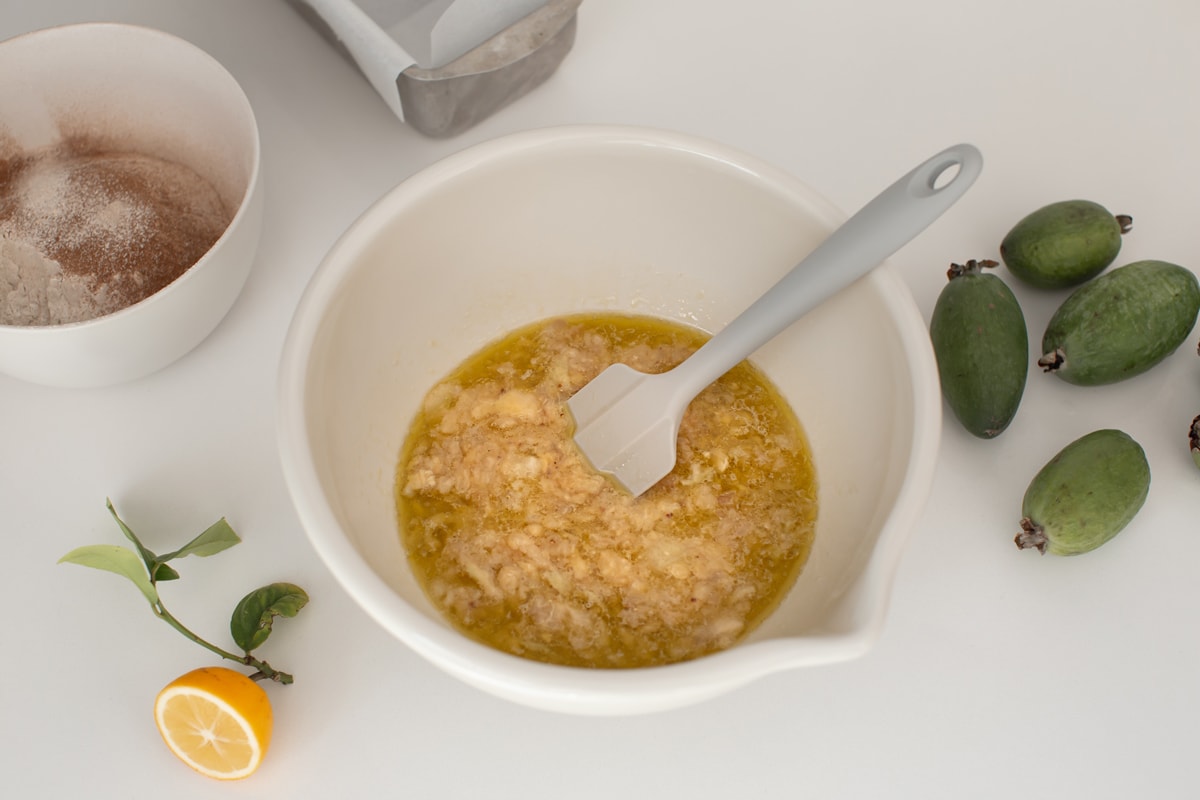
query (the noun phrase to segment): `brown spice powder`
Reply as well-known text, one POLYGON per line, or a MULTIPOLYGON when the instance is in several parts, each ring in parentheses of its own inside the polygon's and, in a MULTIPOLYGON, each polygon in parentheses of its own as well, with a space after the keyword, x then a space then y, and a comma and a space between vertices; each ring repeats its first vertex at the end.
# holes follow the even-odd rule
POLYGON ((7 160, 0 167, 0 236, 31 248, 60 268, 59 275, 50 263, 38 272, 27 263, 20 272, 22 284, 44 280, 47 286, 20 286, 24 319, 0 319, 0 324, 51 324, 78 321, 109 313, 147 298, 176 279, 206 253, 225 230, 232 216, 211 184, 183 165, 136 153, 105 151, 77 138, 43 154, 7 160), (79 297, 79 302, 61 302, 63 297, 79 297), (66 285, 73 287, 71 292, 59 291, 66 285))

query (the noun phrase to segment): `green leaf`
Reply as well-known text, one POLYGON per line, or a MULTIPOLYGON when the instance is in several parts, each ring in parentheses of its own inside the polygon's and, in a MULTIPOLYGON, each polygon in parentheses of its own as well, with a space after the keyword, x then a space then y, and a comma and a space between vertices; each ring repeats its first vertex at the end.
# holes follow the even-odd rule
POLYGON ((180 578, 179 574, 175 569, 160 561, 155 566, 153 577, 153 581, 165 581, 176 580, 180 578))
POLYGON ((308 596, 302 588, 290 583, 274 583, 255 590, 248 594, 238 603, 231 618, 230 629, 234 640, 247 654, 264 643, 271 633, 274 616, 294 617, 308 602, 308 596))
POLYGON ((241 540, 224 517, 223 517, 184 546, 173 552, 158 557, 159 561, 164 562, 177 558, 189 556, 206 557, 213 555, 238 544, 241 540))
POLYGON ((143 562, 152 582, 175 580, 180 577, 177 571, 165 563, 170 560, 191 555, 206 557, 222 551, 242 541, 223 517, 181 548, 165 555, 159 556, 143 544, 132 530, 119 516, 110 500, 106 500, 108 509, 127 539, 134 544, 143 562))
POLYGON ((60 558, 59 563, 72 563, 97 569, 109 571, 125 577, 132 581, 153 606, 159 602, 157 592, 146 571, 146 567, 137 554, 127 548, 116 545, 92 545, 76 548, 60 558))
POLYGON ((106 504, 110 513, 128 540, 135 545, 147 572, 153 574, 156 566, 160 563, 158 556, 152 551, 145 547, 134 533, 118 515, 110 499, 106 499, 106 504))

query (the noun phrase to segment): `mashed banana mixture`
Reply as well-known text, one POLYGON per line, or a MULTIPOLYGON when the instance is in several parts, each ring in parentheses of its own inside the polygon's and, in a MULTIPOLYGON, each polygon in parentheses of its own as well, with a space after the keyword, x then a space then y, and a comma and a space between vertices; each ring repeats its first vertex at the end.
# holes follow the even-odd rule
POLYGON ((816 512, 815 477, 806 438, 792 411, 758 369, 744 362, 699 395, 683 418, 674 472, 637 499, 592 468, 576 448, 566 400, 608 365, 619 361, 645 372, 665 372, 700 346, 706 336, 685 326, 644 317, 590 315, 554 319, 523 328, 484 348, 429 392, 404 445, 397 476, 397 502, 403 538, 415 573, 434 604, 463 632, 500 650, 540 661, 577 666, 624 668, 677 662, 726 648, 750 631, 782 600, 811 551, 816 512))

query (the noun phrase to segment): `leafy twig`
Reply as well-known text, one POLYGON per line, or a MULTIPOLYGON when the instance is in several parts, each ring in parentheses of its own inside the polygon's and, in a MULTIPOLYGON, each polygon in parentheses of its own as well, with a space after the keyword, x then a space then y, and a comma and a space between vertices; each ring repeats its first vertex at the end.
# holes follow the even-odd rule
POLYGON ((165 608, 158 590, 158 582, 179 579, 179 573, 167 562, 188 556, 207 557, 232 547, 241 541, 224 517, 182 547, 161 556, 146 547, 118 515, 110 500, 106 507, 124 534, 134 544, 134 550, 116 545, 92 545, 76 548, 62 557, 58 563, 72 563, 112 572, 126 577, 136 585, 148 602, 153 613, 185 637, 224 659, 235 661, 256 670, 250 677, 256 680, 268 679, 284 684, 294 682, 291 674, 277 670, 252 654, 270 636, 275 616, 293 617, 308 603, 308 596, 301 587, 288 583, 273 583, 252 591, 239 601, 231 617, 230 632, 242 655, 229 651, 202 638, 186 627, 165 608))

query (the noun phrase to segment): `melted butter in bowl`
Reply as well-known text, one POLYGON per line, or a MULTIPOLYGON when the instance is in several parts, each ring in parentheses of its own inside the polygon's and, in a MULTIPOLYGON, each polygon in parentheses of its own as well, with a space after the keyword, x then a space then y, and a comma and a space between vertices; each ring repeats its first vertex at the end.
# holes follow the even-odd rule
MULTIPOLYGON (((925 323, 902 280, 886 264, 826 302, 753 354, 752 361, 799 418, 818 478, 818 516, 800 576, 747 613, 732 646, 692 658, 709 645, 646 636, 645 667, 593 668, 574 650, 615 653, 626 635, 650 630, 626 622, 676 610, 612 588, 621 580, 653 594, 690 583, 696 589, 726 577, 718 558, 690 558, 691 528, 659 528, 684 512, 663 507, 655 493, 630 508, 627 548, 603 542, 605 527, 578 525, 571 540, 543 520, 528 519, 526 488, 540 472, 549 446, 532 447, 504 465, 511 472, 492 502, 507 531, 471 524, 498 552, 466 553, 478 576, 446 581, 445 594, 477 616, 495 615, 478 625, 488 635, 510 616, 551 620, 569 649, 554 658, 537 636, 523 636, 524 657, 488 644, 448 619, 415 566, 397 522, 397 467, 414 419, 429 409, 453 409, 453 388, 429 397, 430 389, 462 365, 471 370, 478 350, 540 320, 571 320, 580 315, 645 315, 719 331, 833 230, 843 217, 791 175, 729 147, 673 132, 606 125, 528 131, 469 148, 405 180, 366 211, 326 255, 299 304, 282 353, 279 414, 281 460, 294 504, 309 539, 340 584, 382 628, 444 671, 484 691, 542 709, 602 715, 651 712, 698 702, 776 672, 849 660, 866 653, 882 631, 892 578, 933 480, 942 402, 925 323), (575 603, 588 614, 600 607, 609 615, 575 627, 575 603), (525 537, 550 549, 524 551, 525 537), (573 547, 587 566, 577 578, 573 547)), ((738 465, 726 443, 693 443, 670 480, 690 487, 695 505, 729 500, 715 482, 738 465)), ((607 353, 588 363, 578 346, 565 363, 559 403, 617 356, 607 353)), ((528 402, 520 386, 473 406, 492 409, 495 423, 553 408, 528 402)), ((732 401, 718 400, 723 436, 754 417, 732 401)), ((678 340, 679 360, 701 339, 678 340)), ((471 449, 501 466, 502 453, 471 449)), ((560 448, 571 440, 565 427, 554 434, 560 448)), ((584 503, 567 498, 577 519, 584 503)), ((724 622, 695 624, 711 633, 724 622)), ((593 473, 580 486, 595 492, 593 473)))
POLYGON ((644 667, 687 660, 730 647, 758 625, 778 605, 796 579, 811 550, 816 512, 816 487, 812 459, 803 430, 788 404, 760 371, 746 361, 701 393, 687 410, 678 438, 679 457, 673 472, 637 499, 591 468, 574 443, 566 400, 611 363, 621 362, 650 373, 671 369, 704 343, 704 333, 649 316, 581 315, 542 321, 513 332, 474 354, 428 393, 406 440, 397 474, 397 501, 402 537, 415 574, 430 600, 461 632, 503 651, 536 660, 572 666, 616 668, 644 667))

